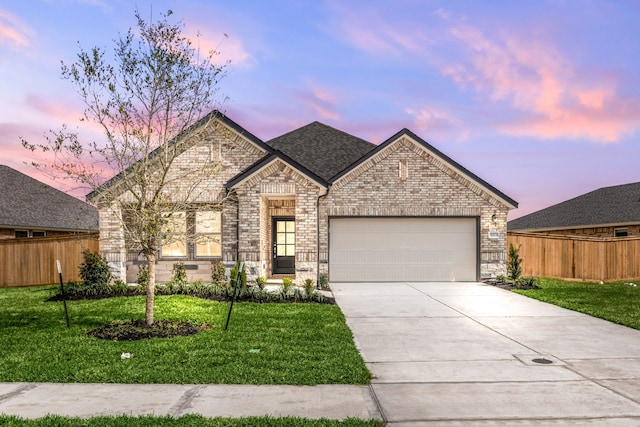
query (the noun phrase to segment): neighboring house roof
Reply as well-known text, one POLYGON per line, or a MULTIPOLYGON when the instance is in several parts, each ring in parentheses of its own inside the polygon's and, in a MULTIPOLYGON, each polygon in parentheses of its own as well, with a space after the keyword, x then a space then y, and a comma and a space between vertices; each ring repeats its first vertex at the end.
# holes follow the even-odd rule
POLYGON ((283 153, 320 177, 327 181, 369 152, 376 148, 374 144, 316 121, 268 141, 267 144, 273 148, 283 153))
POLYGON ((634 224, 640 223, 640 182, 602 188, 532 213, 508 222, 508 231, 536 231, 575 228, 585 228, 594 226, 634 224))
POLYGON ((460 172, 476 183, 515 208, 518 206, 518 202, 508 196, 455 161, 409 130, 404 128, 369 152, 364 156, 339 173, 339 174, 331 178, 331 183, 335 182, 366 161, 387 147, 400 139, 405 135, 424 147, 428 151, 448 164, 452 167, 460 172))
POLYGON ((93 232, 98 232, 98 212, 96 208, 78 199, 41 182, 4 165, 0 165, 0 194, 2 194, 2 202, 0 206, 0 227, 7 228, 31 228, 51 230, 93 232))

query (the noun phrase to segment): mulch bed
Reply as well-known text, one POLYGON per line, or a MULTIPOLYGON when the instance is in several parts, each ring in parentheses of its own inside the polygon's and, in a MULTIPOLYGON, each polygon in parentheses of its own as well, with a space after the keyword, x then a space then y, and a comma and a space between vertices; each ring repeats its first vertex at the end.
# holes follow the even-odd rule
POLYGON ((540 287, 534 284, 518 284, 511 282, 505 282, 500 280, 494 279, 490 279, 483 282, 485 283, 502 289, 511 290, 521 290, 540 289, 540 287))
POLYGON ((199 325, 188 322, 165 320, 158 320, 150 327, 147 326, 144 320, 131 320, 133 321, 116 323, 101 327, 88 332, 89 336, 101 339, 108 340, 128 341, 155 338, 169 338, 181 336, 191 336, 203 330, 211 328, 206 324, 199 325))

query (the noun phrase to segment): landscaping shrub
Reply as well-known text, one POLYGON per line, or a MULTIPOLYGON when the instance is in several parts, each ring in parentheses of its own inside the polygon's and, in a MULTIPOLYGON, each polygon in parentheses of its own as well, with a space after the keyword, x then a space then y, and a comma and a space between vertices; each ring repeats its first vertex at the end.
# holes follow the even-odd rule
POLYGON ((323 274, 322 273, 319 277, 319 285, 321 289, 326 289, 329 287, 329 283, 327 275, 323 274))
POLYGON ((310 298, 315 291, 315 288, 314 283, 312 279, 306 279, 304 283, 304 287, 306 295, 310 298))
POLYGON ((264 276, 260 276, 255 279, 256 284, 259 289, 262 290, 265 288, 266 283, 266 279, 264 276))
POLYGON ((109 265, 106 259, 100 254, 96 252, 95 253, 88 250, 83 250, 83 261, 79 267, 79 274, 86 288, 92 292, 99 292, 105 290, 111 280, 111 273, 109 265))
POLYGON ((222 260, 217 260, 212 262, 211 271, 211 279, 214 284, 226 284, 227 282, 226 272, 226 268, 222 260))
POLYGON ((146 290, 148 282, 148 278, 149 274, 148 270, 148 266, 149 265, 145 264, 144 265, 140 265, 139 268, 137 275, 136 280, 137 283, 140 288, 146 290))
POLYGON ((514 281, 520 278, 522 271, 522 260, 519 255, 519 247, 516 249, 512 243, 509 246, 507 266, 507 274, 509 278, 514 281))
POLYGON ((290 291, 293 286, 293 279, 286 277, 282 279, 283 283, 282 284, 282 291, 284 295, 288 295, 290 291))
POLYGON ((172 270, 172 277, 171 281, 175 284, 185 284, 187 281, 187 277, 186 268, 183 262, 174 263, 172 270))
POLYGON ((124 281, 120 280, 116 280, 110 285, 109 286, 108 291, 112 292, 114 295, 119 296, 125 295, 129 292, 130 288, 129 287, 124 281))
MULTIPOLYGON (((238 285, 243 288, 246 288, 247 284, 246 273, 244 265, 244 263, 242 269, 240 272, 240 277, 239 275, 240 282, 238 285)), ((237 276, 240 263, 240 261, 237 261, 235 265, 231 270, 230 275, 230 280, 234 280, 237 276)))

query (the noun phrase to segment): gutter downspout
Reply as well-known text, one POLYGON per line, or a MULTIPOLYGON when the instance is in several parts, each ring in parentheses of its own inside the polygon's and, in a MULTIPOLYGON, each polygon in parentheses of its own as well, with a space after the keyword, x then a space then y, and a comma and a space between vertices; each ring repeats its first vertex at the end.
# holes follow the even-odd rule
POLYGON ((236 234, 235 238, 236 242, 236 257, 234 263, 238 261, 239 259, 239 222, 240 224, 239 217, 239 198, 237 197, 237 193, 234 193, 235 197, 232 196, 232 190, 228 189, 227 190, 227 198, 233 202, 235 202, 236 208, 236 234))
POLYGON ((320 289, 320 273, 319 269, 320 263, 320 199, 325 197, 328 195, 330 184, 329 185, 324 193, 319 195, 316 201, 317 230, 317 260, 316 265, 317 263, 316 270, 316 285, 317 289, 320 289))

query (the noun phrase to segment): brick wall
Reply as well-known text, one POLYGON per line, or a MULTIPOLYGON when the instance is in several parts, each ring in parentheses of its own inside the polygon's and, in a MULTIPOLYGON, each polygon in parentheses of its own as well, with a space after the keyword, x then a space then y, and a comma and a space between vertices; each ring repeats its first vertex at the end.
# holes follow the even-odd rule
POLYGON ((236 191, 239 201, 240 218, 239 233, 239 255, 247 267, 247 280, 253 280, 259 276, 271 276, 271 223, 273 216, 295 216, 296 230, 295 281, 301 284, 307 277, 315 281, 317 277, 317 225, 316 200, 323 189, 280 160, 276 160, 239 185, 236 191))
POLYGON ((403 138, 380 152, 333 184, 328 195, 320 202, 320 274, 328 274, 328 234, 329 218, 335 216, 345 216, 464 217, 480 217, 480 275, 484 278, 506 273, 506 218, 509 209, 498 199, 427 151, 420 145, 407 138, 403 138), (488 238, 488 231, 499 231, 499 238, 494 240, 488 238))
MULTIPOLYGON (((267 154, 262 149, 219 122, 214 122, 196 131, 191 137, 197 139, 187 150, 176 157, 170 169, 167 180, 166 195, 175 196, 176 203, 186 200, 190 203, 207 204, 220 207, 220 203, 225 194, 223 184, 267 154)), ((111 263, 115 278, 120 278, 130 282, 134 281, 141 261, 135 253, 128 256, 125 248, 124 235, 119 218, 119 211, 117 207, 99 206, 101 242, 101 250, 111 263)), ((232 201, 227 201, 222 206, 222 260, 230 263, 235 261, 237 248, 237 205, 232 201)), ((188 275, 198 278, 210 277, 210 260, 178 259, 159 259, 157 267, 157 282, 165 282, 171 278, 171 270, 175 262, 181 261, 194 270, 188 270, 188 275)), ((119 196, 120 202, 126 202, 130 199, 126 193, 119 196)))

